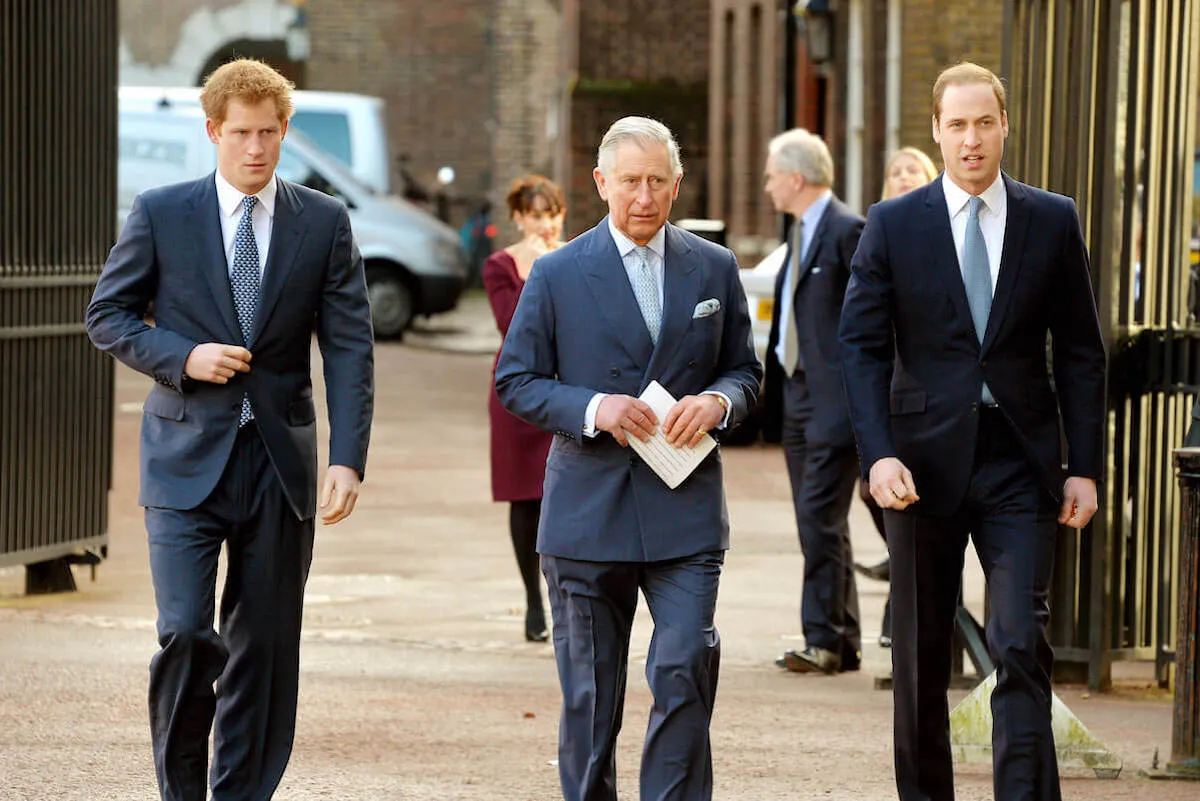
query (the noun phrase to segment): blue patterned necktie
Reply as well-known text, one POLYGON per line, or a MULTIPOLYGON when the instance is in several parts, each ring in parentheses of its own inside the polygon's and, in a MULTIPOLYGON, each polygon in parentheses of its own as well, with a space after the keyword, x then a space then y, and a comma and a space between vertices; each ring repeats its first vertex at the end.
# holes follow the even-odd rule
MULTIPOLYGON (((979 216, 982 199, 973 195, 969 200, 969 212, 964 241, 962 257, 963 277, 971 314, 979 343, 982 345, 986 330, 993 297, 991 273, 986 245, 980 225, 979 216)), ((985 404, 994 404, 995 400, 985 380, 980 397, 985 404)))
POLYGON ((634 292, 652 341, 656 346, 661 329, 662 315, 656 279, 650 264, 650 256, 648 247, 640 246, 635 248, 638 259, 638 263, 635 268, 633 288, 634 292))
MULTIPOLYGON (((253 211, 258 199, 253 196, 244 196, 243 201, 244 210, 235 233, 231 277, 231 283, 238 320, 246 346, 250 349, 253 326, 259 302, 261 281, 258 250, 253 227, 253 211)), ((243 394, 239 427, 246 425, 254 417, 248 394, 243 394)))

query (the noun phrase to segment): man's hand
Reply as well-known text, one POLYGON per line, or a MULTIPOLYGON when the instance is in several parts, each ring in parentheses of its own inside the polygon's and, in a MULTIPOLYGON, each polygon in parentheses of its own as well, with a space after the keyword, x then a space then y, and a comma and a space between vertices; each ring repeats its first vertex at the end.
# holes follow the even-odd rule
POLYGON ((911 472, 897 457, 885 457, 875 462, 871 467, 869 474, 869 486, 871 495, 879 506, 884 509, 902 510, 919 500, 911 472))
POLYGON ((725 415, 725 409, 714 395, 686 396, 678 400, 668 413, 663 426, 668 443, 678 448, 688 445, 695 447, 700 443, 707 432, 721 423, 725 415))
POLYGON ((654 412, 645 402, 626 395, 607 395, 601 401, 596 412, 595 425, 597 429, 609 432, 623 448, 628 445, 627 431, 645 442, 655 433, 658 422, 654 412))
POLYGON ((1069 477, 1064 485, 1063 500, 1058 519, 1058 523, 1078 529, 1084 528, 1091 520, 1098 508, 1097 490, 1095 480, 1079 477, 1069 477))
POLYGON ((359 493, 360 483, 358 472, 349 466, 330 465, 327 470, 319 502, 320 508, 325 510, 322 516, 322 525, 333 525, 350 516, 354 508, 359 493))
POLYGON ((185 374, 194 380, 221 384, 225 384, 238 372, 245 373, 250 371, 251 353, 243 347, 218 343, 205 343, 195 346, 188 355, 185 365, 185 374))

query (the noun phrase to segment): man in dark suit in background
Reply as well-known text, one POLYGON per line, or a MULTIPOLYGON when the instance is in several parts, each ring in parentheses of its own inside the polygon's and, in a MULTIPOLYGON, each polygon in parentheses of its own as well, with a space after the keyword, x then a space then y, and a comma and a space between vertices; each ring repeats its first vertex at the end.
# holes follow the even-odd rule
POLYGON ((1078 214, 1071 199, 1017 183, 999 170, 1008 126, 1003 85, 990 70, 966 62, 943 72, 934 86, 932 126, 945 163, 945 174, 927 186, 872 207, 854 262, 840 329, 849 406, 871 492, 885 512, 891 567, 897 786, 902 801, 948 801, 954 797, 947 701, 954 617, 967 536, 972 538, 987 578, 990 607, 987 642, 998 671, 992 699, 995 797, 1003 801, 1061 799, 1051 721, 1052 652, 1045 636, 1048 585, 1059 523, 1082 529, 1095 513, 1104 439, 1105 356, 1078 214), (1047 337, 1052 341, 1053 373, 1047 370, 1047 337), (1067 446, 1065 475, 1060 440, 1064 433, 1067 446))
POLYGON ((766 355, 766 405, 768 417, 782 416, 782 443, 791 486, 804 567, 801 612, 805 649, 787 651, 776 663, 795 672, 831 674, 860 668, 861 634, 848 517, 859 466, 844 397, 837 331, 852 259, 864 222, 832 194, 833 162, 824 140, 801 128, 778 135, 769 144, 764 186, 777 211, 792 215, 796 221, 789 234, 788 251, 776 280, 774 310, 766 355))
POLYGON ((96 346, 156 381, 143 406, 140 503, 145 510, 161 650, 152 659, 149 702, 155 765, 163 800, 204 801, 210 728, 214 734, 212 801, 270 798, 284 773, 294 736, 303 594, 313 549, 317 472, 316 417, 310 371, 313 332, 322 351, 330 425, 330 460, 320 498, 324 524, 338 523, 353 511, 365 465, 373 401, 372 332, 363 268, 342 202, 277 178, 275 169, 293 108, 290 83, 266 64, 240 59, 213 72, 201 96, 209 136, 217 148, 217 171, 201 179, 149 191, 139 196, 103 270, 87 312, 88 333, 96 346), (227 547, 227 575, 220 609, 220 635, 213 630, 217 563, 222 544, 227 547), (152 303, 154 326, 144 319, 152 303))
POLYGON ((653 698, 641 769, 641 798, 704 800, 712 797, 712 763, 709 727, 716 691, 721 643, 714 622, 718 582, 730 536, 718 447, 673 491, 628 446, 630 436, 644 440, 660 428, 674 447, 694 446, 710 430, 736 425, 756 402, 762 370, 755 356, 746 301, 732 252, 666 223, 683 174, 677 144, 665 125, 631 116, 614 122, 600 144, 594 180, 611 213, 596 227, 536 261, 520 300, 496 368, 496 392, 512 413, 556 434, 548 457, 538 543, 551 602, 555 651, 564 701, 560 730, 559 767, 564 797, 569 801, 616 800, 615 744, 622 720, 630 635, 640 587, 655 623, 646 671, 653 698), (662 420, 638 397, 653 379, 679 400, 662 420))

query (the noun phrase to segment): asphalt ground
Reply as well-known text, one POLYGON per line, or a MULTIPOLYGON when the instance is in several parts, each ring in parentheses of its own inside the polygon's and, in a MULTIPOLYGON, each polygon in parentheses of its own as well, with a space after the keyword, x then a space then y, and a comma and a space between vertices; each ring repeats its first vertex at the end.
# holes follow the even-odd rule
MULTIPOLYGON (((559 698, 551 646, 522 640, 523 595, 507 535, 507 508, 490 501, 486 395, 496 338, 482 297, 472 294, 457 313, 424 322, 402 342, 377 347, 377 403, 368 474, 355 515, 338 526, 320 529, 307 597, 299 719, 294 754, 277 799, 559 799, 555 755, 559 698)), ((109 558, 91 580, 87 568, 77 568, 78 593, 24 598, 21 568, 0 569, 0 801, 156 799, 146 708, 147 665, 155 649, 153 606, 141 512, 136 505, 138 424, 148 379, 118 366, 109 558)), ((775 667, 773 660, 785 648, 799 647, 798 598, 802 567, 784 464, 777 446, 724 449, 732 535, 717 612, 724 650, 713 730, 716 799, 894 799, 891 753, 891 696, 872 685, 889 667, 888 654, 869 638, 862 671, 833 677, 792 675, 775 667)), ((1159 750, 1164 763, 1171 749, 1171 696, 1153 686, 1145 666, 1118 665, 1118 691, 1098 696, 1068 685, 1056 690, 1090 730, 1125 760, 1121 778, 1106 781, 1081 768, 1064 771, 1067 799, 1194 801, 1200 794, 1196 784, 1150 782, 1137 776, 1159 750)), ((622 798, 637 798, 637 770, 650 700, 643 673, 651 625, 642 606, 635 627, 624 728, 617 755, 622 798)), ((851 520, 857 559, 872 563, 885 555, 865 510, 856 505, 851 520)), ((991 772, 985 765, 958 768, 958 798, 991 799, 991 772)), ((866 633, 878 632, 885 586, 859 579, 866 633)), ((968 607, 982 610, 982 579, 973 560, 965 577, 968 607)))

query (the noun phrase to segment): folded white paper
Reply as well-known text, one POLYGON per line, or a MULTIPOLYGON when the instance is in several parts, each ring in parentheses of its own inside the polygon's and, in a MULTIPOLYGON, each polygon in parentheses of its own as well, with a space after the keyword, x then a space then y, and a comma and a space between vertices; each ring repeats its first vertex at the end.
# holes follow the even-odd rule
POLYGON ((677 400, 656 381, 652 381, 639 398, 651 407, 660 423, 651 439, 644 442, 631 434, 628 438, 631 446, 647 465, 672 489, 677 488, 696 468, 716 446, 715 440, 707 434, 703 435, 702 441, 694 448, 689 445, 677 448, 668 442, 663 431, 662 423, 677 400))

